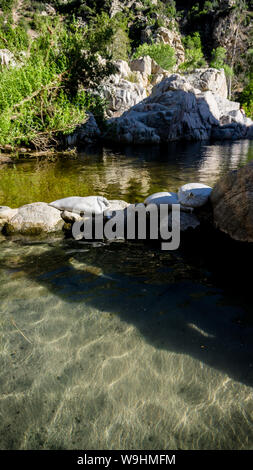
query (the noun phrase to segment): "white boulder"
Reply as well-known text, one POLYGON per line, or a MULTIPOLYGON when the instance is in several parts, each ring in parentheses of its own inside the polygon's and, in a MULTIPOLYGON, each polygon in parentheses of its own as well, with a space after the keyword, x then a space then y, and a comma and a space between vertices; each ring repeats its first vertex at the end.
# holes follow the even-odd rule
POLYGON ((62 229, 63 221, 59 212, 55 208, 51 207, 46 203, 42 202, 38 202, 34 203, 25 205, 14 211, 16 211, 13 217, 9 219, 6 224, 6 229, 8 234, 14 233, 18 233, 30 235, 36 235, 42 232, 48 233, 52 232, 56 232, 62 229))
POLYGON ((184 185, 179 188, 178 195, 179 203, 187 207, 191 207, 194 208, 201 207, 206 204, 210 195, 212 191, 211 187, 201 183, 189 183, 184 185))
POLYGON ((110 208, 110 204, 108 200, 101 196, 92 196, 84 197, 72 196, 74 197, 69 197, 54 201, 48 205, 60 211, 64 211, 73 212, 79 214, 92 215, 90 214, 97 215, 102 214, 105 210, 110 208))
POLYGON ((155 204, 155 205, 159 206, 162 204, 166 204, 170 205, 175 204, 179 204, 178 197, 176 193, 170 192, 157 192, 159 193, 155 193, 149 196, 145 199, 144 204, 147 206, 151 204, 155 204))

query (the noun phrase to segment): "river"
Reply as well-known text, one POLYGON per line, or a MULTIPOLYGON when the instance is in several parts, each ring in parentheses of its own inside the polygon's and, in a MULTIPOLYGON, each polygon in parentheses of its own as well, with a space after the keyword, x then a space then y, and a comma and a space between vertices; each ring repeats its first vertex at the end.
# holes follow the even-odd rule
MULTIPOLYGON (((253 449, 253 404, 252 397, 253 375, 253 303, 251 295, 251 280, 246 268, 252 268, 252 251, 246 247, 239 251, 227 241, 220 247, 210 240, 197 241, 174 252, 162 252, 157 244, 124 241, 91 243, 68 239, 62 240, 52 237, 46 242, 2 238, 0 242, 0 449, 253 449)), ((21 160, 14 164, 0 166, 0 204, 14 207, 37 201, 49 202, 62 196, 99 194, 111 199, 123 199, 129 202, 141 202, 147 195, 157 191, 176 191, 182 183, 198 181, 213 185, 219 176, 248 162, 253 158, 253 142, 244 141, 227 144, 172 144, 167 148, 90 149, 76 157, 46 160, 21 160)))

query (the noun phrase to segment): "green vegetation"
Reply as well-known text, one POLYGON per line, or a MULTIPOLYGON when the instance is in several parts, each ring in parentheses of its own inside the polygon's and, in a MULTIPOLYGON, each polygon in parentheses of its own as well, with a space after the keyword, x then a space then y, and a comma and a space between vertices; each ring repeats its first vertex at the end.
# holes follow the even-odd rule
MULTIPOLYGON (((87 92, 87 88, 94 88, 98 82, 114 70, 109 60, 105 64, 100 60, 96 46, 96 37, 92 31, 85 35, 74 19, 68 24, 64 23, 59 19, 37 18, 37 27, 40 31, 40 35, 34 40, 25 36, 23 30, 21 36, 22 44, 27 46, 24 54, 18 59, 18 53, 21 43, 10 34, 10 26, 1 28, 1 37, 3 42, 7 42, 7 48, 15 53, 16 67, 2 67, 0 75, 0 108, 1 112, 0 131, 0 146, 8 144, 15 146, 32 142, 36 146, 46 146, 52 144, 59 133, 69 133, 80 123, 85 121, 87 111, 92 111, 101 119, 103 114, 103 104, 100 98, 87 92)), ((106 26, 102 33, 103 39, 103 48, 109 42, 112 33, 106 26)))
POLYGON ((184 38, 183 41, 185 48, 185 57, 186 59, 184 63, 180 65, 180 69, 184 71, 191 71, 197 68, 206 66, 206 62, 203 54, 201 41, 200 34, 196 31, 193 35, 189 35, 184 38))
MULTIPOLYGON (((224 68, 227 78, 230 98, 241 98, 248 115, 252 114, 252 82, 253 60, 252 37, 252 12, 247 1, 237 0, 233 8, 221 11, 221 2, 216 1, 182 2, 171 0, 141 0, 128 9, 127 2, 121 2, 121 11, 115 11, 111 14, 112 4, 111 0, 41 0, 0 0, 0 48, 8 51, 10 62, 0 67, 0 147, 26 145, 32 145, 41 149, 56 145, 60 140, 62 134, 72 132, 76 126, 84 122, 89 111, 93 112, 99 123, 103 122, 104 111, 107 104, 93 90, 97 89, 102 80, 114 72, 113 60, 136 58, 147 55, 151 57, 165 70, 173 70, 176 64, 175 50, 167 44, 154 42, 158 30, 161 26, 176 29, 181 32, 185 51, 185 62, 179 66, 179 72, 190 72, 197 68, 209 65, 218 69, 224 68), (217 48, 213 49, 212 29, 216 22, 221 22, 216 39, 217 48), (185 10, 179 12, 178 5, 185 10)), ((136 74, 130 74, 128 80, 134 83, 137 79, 136 74)))
POLYGON ((148 55, 156 61, 163 69, 167 70, 171 70, 176 63, 174 49, 167 44, 161 43, 156 43, 150 44, 144 43, 138 47, 136 51, 133 56, 134 59, 148 55))
POLYGON ((221 69, 223 68, 227 77, 231 77, 233 74, 233 70, 229 67, 225 61, 226 61, 226 57, 227 53, 225 48, 221 47, 217 47, 219 48, 213 49, 212 54, 210 65, 210 66, 214 68, 221 69))
POLYGON ((239 99, 242 106, 246 113, 246 115, 252 119, 253 119, 253 77, 252 77, 249 83, 245 88, 244 90, 240 95, 239 99))

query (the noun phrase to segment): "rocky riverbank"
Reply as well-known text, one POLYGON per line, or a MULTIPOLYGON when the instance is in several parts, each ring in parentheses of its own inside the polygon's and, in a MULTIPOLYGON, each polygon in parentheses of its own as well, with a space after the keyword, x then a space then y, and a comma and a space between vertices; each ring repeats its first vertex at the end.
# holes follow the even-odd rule
POLYGON ((77 128, 74 133, 66 137, 65 143, 70 146, 86 144, 97 140, 131 144, 157 144, 181 140, 193 141, 208 140, 228 140, 253 139, 253 121, 245 116, 241 109, 239 103, 228 100, 228 93, 226 77, 223 69, 219 70, 213 68, 199 69, 189 74, 170 73, 162 69, 149 55, 129 63, 120 60, 115 63, 118 72, 110 77, 100 88, 99 93, 107 101, 108 105, 106 128, 99 128, 93 115, 89 114, 87 123, 77 128))
MULTIPOLYGON (((243 242, 253 242, 253 201, 252 197, 253 177, 253 162, 240 169, 230 172, 219 180, 213 189, 201 183, 190 183, 180 187, 178 193, 164 192, 152 194, 144 200, 142 205, 148 206, 154 204, 159 207, 163 204, 168 204, 171 208, 174 203, 180 205, 180 232, 193 233, 196 229, 200 232, 202 228, 223 232, 229 235, 231 239, 243 242)), ((130 205, 128 202, 120 200, 109 200, 100 196, 91 196, 87 197, 70 197, 49 203, 37 202, 25 205, 19 208, 12 208, 5 206, 0 206, 0 229, 4 237, 44 237, 50 235, 72 236, 71 231, 74 221, 82 222, 86 217, 94 213, 103 215, 104 225, 110 218, 115 222, 120 219, 127 223, 127 211, 131 205, 133 209, 137 204, 130 205)), ((168 228, 171 229, 171 213, 168 217, 168 228)))

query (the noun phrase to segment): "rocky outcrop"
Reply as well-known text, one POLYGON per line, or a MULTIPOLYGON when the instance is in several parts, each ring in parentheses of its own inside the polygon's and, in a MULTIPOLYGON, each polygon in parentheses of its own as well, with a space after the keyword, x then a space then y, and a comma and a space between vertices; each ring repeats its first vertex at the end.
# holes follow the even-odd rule
POLYGON ((198 69, 193 73, 187 75, 187 79, 193 87, 200 90, 204 92, 209 91, 216 95, 220 96, 223 98, 227 98, 228 91, 227 86, 227 82, 225 74, 223 69, 219 70, 214 68, 210 68, 206 69, 198 69))
POLYGON ((194 79, 188 80, 188 77, 177 74, 172 74, 153 87, 152 92, 150 96, 127 111, 120 118, 113 118, 108 121, 109 129, 103 138, 118 142, 135 144, 150 143, 154 144, 178 140, 187 140, 191 141, 215 139, 231 139, 252 138, 253 132, 253 122, 242 115, 239 109, 239 104, 230 102, 222 94, 226 95, 226 91, 222 84, 223 82, 224 72, 214 73, 212 69, 207 69, 203 77, 203 69, 198 78, 195 74, 194 79), (232 120, 229 124, 224 124, 224 119, 232 120), (197 82, 202 89, 193 87, 197 82))
POLYGON ((87 119, 85 123, 77 126, 74 132, 63 137, 64 141, 65 141, 65 145, 70 146, 80 145, 84 144, 88 144, 98 140, 100 138, 101 134, 100 130, 94 117, 92 113, 87 113, 87 119))
POLYGON ((19 233, 25 235, 38 235, 42 233, 47 233, 56 232, 61 230, 63 226, 63 221, 60 214, 60 211, 54 208, 43 202, 35 202, 37 203, 28 204, 23 206, 18 209, 14 209, 15 212, 12 213, 12 217, 8 217, 4 227, 6 233, 9 234, 19 233))
POLYGON ((117 73, 109 77, 99 88, 99 95, 107 101, 107 117, 117 117, 121 115, 126 111, 147 97, 147 92, 146 88, 147 84, 146 76, 130 68, 126 61, 120 60, 114 62, 117 73))
POLYGON ((179 65, 185 61, 185 54, 184 47, 182 41, 180 32, 176 29, 175 25, 172 25, 170 21, 170 27, 160 27, 157 29, 152 26, 148 26, 143 30, 141 35, 141 39, 143 43, 149 43, 151 42, 168 44, 174 49, 175 53, 176 61, 177 65, 179 65))
POLYGON ((213 215, 215 226, 220 230, 228 234, 232 239, 244 242, 253 242, 253 163, 251 163, 238 170, 230 172, 220 179, 215 186, 211 195, 211 202, 213 209, 213 215))

